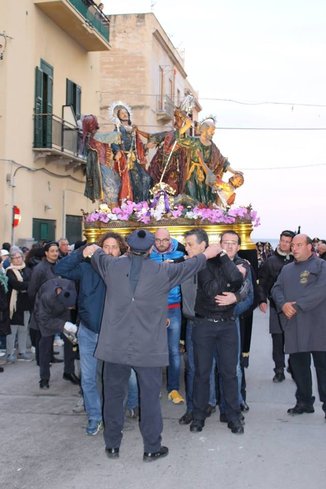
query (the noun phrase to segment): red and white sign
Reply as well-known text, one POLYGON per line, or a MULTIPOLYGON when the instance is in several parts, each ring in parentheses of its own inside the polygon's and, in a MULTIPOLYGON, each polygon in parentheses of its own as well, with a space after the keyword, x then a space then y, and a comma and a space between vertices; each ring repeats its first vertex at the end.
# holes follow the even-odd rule
POLYGON ((17 227, 20 223, 21 221, 21 214, 20 210, 17 206, 13 206, 13 220, 12 225, 13 227, 17 227))

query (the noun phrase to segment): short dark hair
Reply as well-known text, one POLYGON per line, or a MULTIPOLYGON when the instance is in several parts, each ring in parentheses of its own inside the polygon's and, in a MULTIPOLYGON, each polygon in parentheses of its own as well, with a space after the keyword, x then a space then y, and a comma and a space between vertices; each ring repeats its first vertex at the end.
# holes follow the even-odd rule
POLYGON ((231 234, 238 238, 238 244, 241 245, 241 240, 240 235, 236 232, 232 230, 228 230, 230 231, 223 231, 225 232, 221 233, 220 238, 220 242, 221 242, 225 234, 231 234))
POLYGON ((291 237, 293 240, 293 238, 296 234, 296 233, 290 230, 285 230, 281 232, 280 237, 284 236, 287 237, 291 237))
POLYGON ((43 248, 44 252, 48 252, 49 250, 52 246, 57 246, 55 247, 59 248, 59 246, 58 242, 54 241, 50 241, 45 243, 44 242, 43 248))
POLYGON ((98 247, 99 245, 102 249, 103 248, 103 244, 106 239, 111 238, 116 240, 119 246, 119 247, 121 254, 123 254, 127 252, 128 246, 123 237, 118 233, 111 231, 110 231, 106 233, 102 235, 101 235, 98 241, 98 247))
POLYGON ((195 228, 189 230, 184 233, 184 238, 186 238, 193 235, 196 236, 197 242, 200 243, 204 241, 206 245, 206 248, 209 244, 209 238, 207 233, 204 229, 200 228, 195 228))
POLYGON ((8 251, 9 253, 11 246, 12 245, 8 242, 4 242, 2 245, 2 249, 4 249, 8 251))

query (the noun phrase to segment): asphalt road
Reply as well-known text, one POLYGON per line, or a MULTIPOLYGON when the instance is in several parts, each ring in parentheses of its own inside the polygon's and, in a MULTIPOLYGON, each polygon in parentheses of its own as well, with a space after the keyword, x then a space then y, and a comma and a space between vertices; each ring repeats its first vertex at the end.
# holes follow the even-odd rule
POLYGON ((292 417, 286 414, 287 409, 295 404, 293 383, 288 374, 285 382, 273 385, 272 378, 271 342, 268 332, 267 316, 257 311, 255 315, 250 364, 247 374, 247 400, 251 410, 246 414, 245 435, 234 435, 219 421, 217 412, 209 418, 202 433, 191 433, 188 426, 180 426, 177 419, 184 413, 184 406, 176 406, 168 402, 166 392, 162 387, 162 405, 164 420, 163 443, 170 448, 169 456, 154 463, 145 464, 142 460, 143 446, 137 423, 128 419, 125 425, 125 431, 119 459, 110 461, 105 455, 102 434, 93 437, 85 436, 86 415, 73 414, 72 410, 78 399, 78 387, 62 379, 62 364, 53 364, 50 390, 40 391, 38 384, 38 370, 34 362, 18 362, 14 365, 5 366, 5 372, 0 374, 0 487, 6 489, 164 489, 171 487, 179 489, 206 488, 240 489, 244 488, 265 489, 301 489, 325 487, 326 481, 326 423, 319 399, 315 406, 315 413, 292 417))

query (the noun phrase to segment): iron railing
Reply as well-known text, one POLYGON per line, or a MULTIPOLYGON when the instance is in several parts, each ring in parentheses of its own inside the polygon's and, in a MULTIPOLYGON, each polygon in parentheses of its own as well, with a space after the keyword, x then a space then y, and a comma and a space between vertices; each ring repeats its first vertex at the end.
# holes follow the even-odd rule
POLYGON ((108 17, 105 15, 103 13, 92 0, 68 0, 71 5, 85 18, 86 22, 98 32, 105 40, 105 41, 109 42, 110 38, 110 23, 108 17))
POLYGON ((156 110, 158 116, 163 117, 169 119, 173 119, 174 111, 174 105, 173 101, 169 96, 165 95, 163 96, 158 96, 157 99, 157 106, 156 110))
POLYGON ((34 114, 34 138, 33 149, 47 149, 59 151, 62 153, 80 158, 85 159, 82 148, 82 131, 75 126, 53 114, 34 114))

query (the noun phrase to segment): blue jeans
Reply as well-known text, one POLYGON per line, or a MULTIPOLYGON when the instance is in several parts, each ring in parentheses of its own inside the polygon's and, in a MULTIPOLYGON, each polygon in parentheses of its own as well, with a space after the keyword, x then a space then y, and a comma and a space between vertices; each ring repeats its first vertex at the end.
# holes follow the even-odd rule
POLYGON ((131 371, 128 383, 128 393, 126 405, 127 409, 134 409, 138 407, 139 405, 139 398, 138 385, 136 373, 134 369, 131 369, 131 371))
POLYGON ((101 398, 97 383, 99 361, 94 357, 94 353, 97 343, 98 335, 80 323, 78 331, 79 352, 80 356, 81 382, 86 412, 89 420, 94 420, 98 421, 102 419, 102 405, 101 398))
POLYGON ((175 308, 173 309, 168 309, 168 316, 167 316, 170 321, 169 327, 167 329, 168 344, 169 356, 169 366, 167 370, 167 389, 169 393, 173 390, 179 390, 180 384, 180 372, 181 362, 180 349, 181 319, 181 308, 175 308))
MULTIPOLYGON (((193 408, 193 386, 195 370, 194 362, 194 358, 192 337, 193 321, 188 318, 186 328, 186 397, 187 411, 192 412, 193 408)), ((209 405, 216 406, 215 374, 216 358, 214 356, 210 379, 209 405)))

